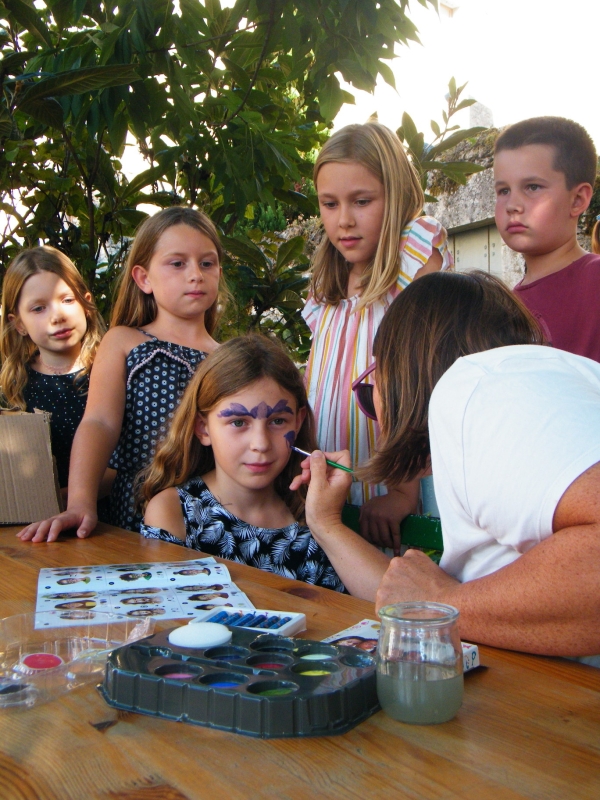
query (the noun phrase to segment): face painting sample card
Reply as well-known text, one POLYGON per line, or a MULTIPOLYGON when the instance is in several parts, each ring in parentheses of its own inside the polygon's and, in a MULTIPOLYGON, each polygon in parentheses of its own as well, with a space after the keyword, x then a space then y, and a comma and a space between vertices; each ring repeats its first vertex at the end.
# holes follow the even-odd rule
MULTIPOLYGON (((355 625, 322 640, 327 643, 352 646, 369 653, 376 653, 381 623, 375 620, 365 619, 355 625)), ((465 672, 480 666, 479 654, 477 645, 464 642, 461 642, 463 658, 463 668, 465 672)))
MULTIPOLYGON (((227 568, 210 557, 186 562, 165 562, 44 569, 39 572, 36 612, 58 612, 60 626, 70 626, 75 621, 84 619, 92 623, 97 612, 123 614, 134 619, 151 617, 169 620, 195 616, 216 606, 237 606, 253 609, 253 605, 245 594, 232 582, 227 568)), ((48 622, 40 618, 40 627, 46 627, 48 622)), ((58 626, 53 614, 52 627, 58 626)))
POLYGON ((352 646, 356 647, 369 653, 373 653, 376 651, 381 623, 377 621, 368 619, 364 619, 355 625, 322 640, 327 643, 352 646))

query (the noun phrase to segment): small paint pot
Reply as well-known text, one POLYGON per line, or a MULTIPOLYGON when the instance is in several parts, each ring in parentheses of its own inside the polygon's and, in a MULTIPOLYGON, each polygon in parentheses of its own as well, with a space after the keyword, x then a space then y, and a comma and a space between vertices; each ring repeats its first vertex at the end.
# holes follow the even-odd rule
POLYGON ((64 664, 63 659, 57 655, 50 653, 45 653, 32 653, 24 655, 21 659, 18 667, 19 671, 29 674, 33 674, 47 670, 56 669, 64 664))
POLYGON ((247 682, 247 676, 235 673, 225 673, 215 673, 207 675, 200 679, 200 683, 201 683, 215 689, 220 688, 224 689, 235 688, 247 682))
POLYGON ((276 654, 262 654, 253 656, 247 659, 246 663, 248 666, 257 667, 261 669, 278 670, 283 669, 293 663, 293 659, 288 656, 279 654, 275 655, 276 654))
POLYGON ((10 683, 0 687, 0 695, 10 695, 18 693, 28 688, 29 684, 14 683, 10 683))
POLYGON ((303 645, 296 648, 294 652, 298 658, 307 661, 323 661, 336 658, 339 656, 340 652, 337 647, 327 644, 313 644, 309 645, 303 645))
POLYGON ((335 672, 339 671, 339 667, 335 664, 330 662, 322 662, 310 661, 312 662, 298 663, 292 667, 292 671, 303 676, 312 677, 323 677, 335 672))
POLYGON ((284 696, 296 692, 299 688, 297 684, 287 681, 261 681, 247 687, 248 692, 257 696, 268 697, 284 696))
POLYGON ((191 680, 198 677, 203 671, 200 667, 190 666, 183 664, 170 664, 157 668, 154 674, 169 680, 191 680))
POLYGON ((250 655, 250 651, 244 647, 231 646, 227 647, 217 647, 208 649, 204 653, 204 657, 210 659, 226 661, 240 660, 245 658, 250 655))
POLYGON ((320 661, 329 659, 334 657, 331 655, 319 653, 308 653, 308 654, 300 656, 300 659, 306 661, 320 661))
POLYGON ((267 635, 261 636, 249 646, 254 650, 263 652, 280 653, 290 653, 294 648, 295 644, 294 640, 285 638, 275 635, 267 635))

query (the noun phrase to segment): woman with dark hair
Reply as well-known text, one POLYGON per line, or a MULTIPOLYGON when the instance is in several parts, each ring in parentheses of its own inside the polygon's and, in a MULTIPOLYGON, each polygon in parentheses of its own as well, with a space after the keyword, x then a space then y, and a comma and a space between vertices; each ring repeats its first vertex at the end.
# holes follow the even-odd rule
MULTIPOLYGON (((590 360, 544 346, 543 333, 534 318, 501 282, 484 273, 457 274, 439 273, 424 277, 406 288, 390 307, 375 338, 375 389, 356 389, 362 407, 377 416, 382 430, 375 456, 357 475, 394 484, 433 472, 445 548, 439 568, 418 550, 384 563, 382 555, 341 524, 339 513, 347 487, 344 473, 327 469, 321 453, 310 457, 312 480, 306 502, 307 522, 350 592, 371 599, 377 594, 378 605, 413 600, 448 602, 461 610, 461 636, 496 646, 548 654, 579 655, 599 652, 600 476, 600 366, 590 360)), ((333 454, 336 461, 349 463, 344 454, 333 454)))

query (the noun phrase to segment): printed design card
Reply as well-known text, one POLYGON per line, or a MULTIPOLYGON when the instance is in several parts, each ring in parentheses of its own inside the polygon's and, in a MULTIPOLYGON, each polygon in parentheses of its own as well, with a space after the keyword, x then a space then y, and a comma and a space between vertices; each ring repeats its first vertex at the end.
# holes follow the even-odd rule
POLYGON ((345 646, 351 646, 356 647, 368 653, 375 653, 377 648, 379 633, 381 625, 380 622, 368 619, 364 619, 355 625, 322 640, 325 642, 345 646))
MULTIPOLYGON (((195 616, 216 607, 237 607, 255 609, 245 594, 232 582, 227 568, 210 557, 191 561, 107 565, 43 569, 39 572, 36 612, 50 611, 59 612, 60 625, 68 626, 77 620, 85 619, 92 622, 97 612, 123 614, 130 617, 152 617, 168 620, 195 616)), ((41 626, 51 625, 42 619, 41 626)), ((55 618, 52 627, 57 625, 55 618)))
MULTIPOLYGON (((381 623, 375 620, 365 619, 355 625, 322 640, 323 642, 340 645, 356 647, 368 653, 375 654, 377 647, 381 623)), ((480 666, 479 653, 477 645, 464 642, 461 642, 462 648, 464 673, 479 666, 480 666)))

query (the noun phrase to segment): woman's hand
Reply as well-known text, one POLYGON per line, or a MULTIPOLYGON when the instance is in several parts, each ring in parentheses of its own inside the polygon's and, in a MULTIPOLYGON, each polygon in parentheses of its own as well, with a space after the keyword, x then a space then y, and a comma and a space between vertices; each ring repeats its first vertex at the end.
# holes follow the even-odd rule
POLYGON ((294 478, 290 488, 295 491, 304 483, 309 485, 305 508, 307 525, 313 532, 317 532, 321 526, 341 521, 341 510, 346 499, 351 482, 351 474, 327 465, 325 459, 350 467, 350 455, 348 451, 325 453, 317 450, 301 463, 302 474, 294 478))
POLYGON ((351 474, 326 465, 325 458, 350 467, 350 456, 348 451, 325 453, 316 450, 301 465, 303 474, 296 477, 290 488, 294 489, 307 482, 309 486, 305 507, 306 522, 318 544, 322 547, 338 575, 350 593, 363 599, 373 601, 380 582, 389 564, 387 556, 344 525, 341 520, 341 510, 346 499, 351 480, 351 474))
POLYGON ((82 507, 72 507, 64 512, 45 520, 30 524, 18 533, 17 537, 24 541, 31 541, 35 543, 45 541, 54 542, 62 531, 77 528, 77 538, 86 538, 95 528, 98 520, 96 510, 82 507))
POLYGON ((417 601, 429 601, 453 604, 452 591, 460 586, 459 582, 446 573, 422 552, 415 549, 409 549, 402 558, 396 558, 392 559, 386 572, 382 579, 377 592, 376 605, 377 610, 388 604, 417 601))

